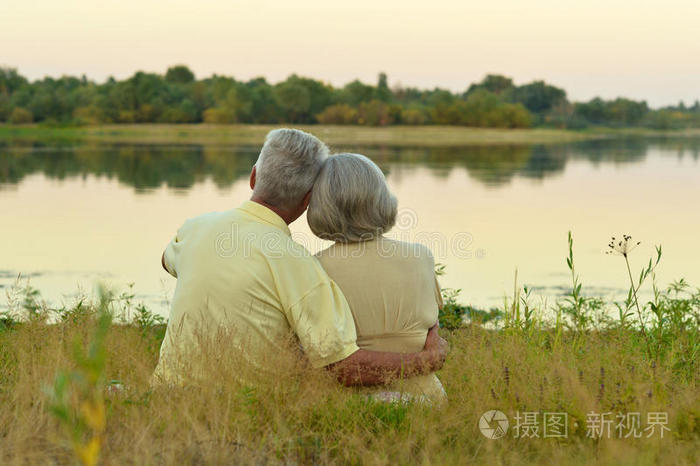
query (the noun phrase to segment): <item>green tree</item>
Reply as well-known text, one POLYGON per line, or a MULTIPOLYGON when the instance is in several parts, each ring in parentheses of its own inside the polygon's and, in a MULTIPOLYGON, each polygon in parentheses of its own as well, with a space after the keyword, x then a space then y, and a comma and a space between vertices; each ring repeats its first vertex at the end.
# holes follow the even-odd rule
POLYGON ((192 123, 198 120, 197 109, 193 102, 189 99, 185 99, 176 105, 167 107, 162 113, 159 119, 160 122, 169 123, 192 123))
POLYGON ((375 95, 376 95, 376 99, 385 102, 390 102, 392 99, 392 95, 391 91, 388 86, 388 79, 386 73, 381 72, 378 77, 378 82, 375 95))
POLYGON ((28 84, 27 80, 18 73, 15 68, 0 67, 0 122, 6 121, 10 118, 12 110, 12 94, 29 85, 28 84))
POLYGON ((606 101, 597 97, 588 102, 574 104, 574 115, 592 124, 614 126, 628 126, 640 124, 650 111, 645 101, 639 102, 623 98, 619 98, 613 101, 606 101))
POLYGON ((309 90, 299 82, 295 80, 288 80, 275 86, 275 96, 279 105, 283 111, 283 120, 292 123, 299 122, 303 122, 310 111, 311 107, 311 96, 309 90))
POLYGON ((0 94, 0 123, 8 120, 12 108, 10 100, 10 96, 7 94, 0 94))
POLYGON ((291 75, 287 80, 275 86, 275 96, 281 108, 284 121, 295 123, 312 123, 316 122, 315 116, 321 112, 324 108, 333 103, 333 89, 329 86, 318 81, 312 79, 291 75))
POLYGON ((608 122, 611 123, 627 126, 631 126, 640 123, 648 111, 648 107, 646 102, 637 102, 629 99, 619 98, 608 104, 607 113, 608 122))
POLYGON ((466 93, 467 96, 479 90, 485 90, 497 95, 502 95, 514 88, 514 85, 512 79, 501 75, 488 74, 480 83, 471 84, 466 93))
POLYGON ((543 81, 535 81, 535 82, 510 89, 506 94, 506 99, 514 103, 521 103, 531 112, 542 115, 566 101, 566 92, 562 89, 547 84, 543 81))
POLYGON ((28 84, 27 80, 17 72, 15 68, 0 67, 0 94, 4 94, 8 95, 18 90, 22 87, 28 84))
POLYGON ((358 80, 354 80, 344 86, 340 92, 340 101, 356 108, 361 102, 369 102, 374 98, 375 92, 375 88, 371 86, 364 84, 358 80))
POLYGON ((26 108, 33 114, 35 121, 65 121, 69 119, 73 112, 74 108, 70 103, 68 96, 72 85, 78 85, 79 81, 72 77, 70 82, 66 77, 56 81, 52 78, 46 78, 33 84, 31 96, 26 104, 26 108))
POLYGON ((231 86, 224 98, 218 102, 216 107, 209 109, 205 111, 204 121, 210 123, 238 123, 249 119, 252 107, 252 100, 247 96, 243 86, 231 86))
POLYGON ((272 86, 263 78, 257 78, 246 82, 246 88, 250 90, 251 108, 251 123, 277 123, 281 121, 282 111, 276 99, 272 86))
POLYGON ((420 97, 420 101, 430 107, 435 107, 439 105, 451 104, 455 102, 457 98, 454 94, 447 90, 436 88, 429 91, 424 92, 420 97))
POLYGON ((460 125, 478 127, 521 128, 530 126, 532 120, 530 114, 524 106, 505 102, 497 95, 483 89, 476 89, 464 100, 458 100, 450 104, 439 104, 435 107, 433 117, 434 121, 440 124, 460 125))
POLYGON ((26 110, 34 122, 77 124, 165 122, 170 123, 274 123, 311 124, 315 123, 385 125, 398 123, 415 125, 437 124, 511 128, 538 125, 573 128, 580 128, 591 124, 611 126, 651 126, 657 128, 700 127, 700 101, 689 107, 683 103, 652 111, 645 102, 621 98, 608 101, 596 97, 589 102, 569 103, 563 90, 539 80, 516 88, 511 78, 491 73, 460 95, 445 89, 389 88, 387 74, 380 73, 375 87, 355 80, 337 89, 321 81, 293 75, 273 86, 261 77, 244 82, 228 77, 214 75, 198 81, 186 65, 171 66, 164 74, 137 72, 127 79, 117 80, 112 77, 99 84, 82 77, 46 78, 30 82, 12 68, 0 67, 0 121, 28 121, 26 110))
POLYGON ((195 75, 187 66, 183 65, 176 65, 167 69, 165 76, 165 80, 172 83, 185 84, 193 82, 195 79, 195 75))
POLYGON ((598 124, 602 124, 606 119, 606 106, 604 101, 600 98, 596 97, 585 103, 578 103, 574 104, 574 114, 591 123, 598 124))

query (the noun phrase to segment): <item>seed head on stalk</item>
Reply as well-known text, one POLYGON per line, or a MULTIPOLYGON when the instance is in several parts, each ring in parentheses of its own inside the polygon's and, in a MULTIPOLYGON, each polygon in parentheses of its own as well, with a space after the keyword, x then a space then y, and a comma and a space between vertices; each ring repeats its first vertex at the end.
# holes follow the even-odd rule
POLYGON ((627 258, 628 254, 638 246, 642 243, 638 241, 635 243, 630 235, 624 234, 621 239, 617 238, 613 236, 608 246, 608 251, 607 249, 606 254, 617 254, 627 258))

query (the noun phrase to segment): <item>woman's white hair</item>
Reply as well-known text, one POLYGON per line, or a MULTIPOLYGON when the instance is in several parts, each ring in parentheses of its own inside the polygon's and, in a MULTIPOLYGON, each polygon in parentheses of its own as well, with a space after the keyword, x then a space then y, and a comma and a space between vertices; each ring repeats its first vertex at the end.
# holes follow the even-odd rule
POLYGON ((270 131, 262 148, 256 164, 256 180, 253 192, 255 196, 274 206, 284 208, 296 208, 304 197, 311 189, 324 161, 328 155, 328 148, 324 143, 311 134, 295 129, 282 128, 270 131))
POLYGON ((314 234, 321 238, 341 242, 357 242, 370 240, 390 230, 395 223, 397 212, 397 199, 389 190, 384 175, 377 165, 364 155, 347 153, 330 156, 324 163, 313 188, 310 202, 307 213, 307 221, 314 234))

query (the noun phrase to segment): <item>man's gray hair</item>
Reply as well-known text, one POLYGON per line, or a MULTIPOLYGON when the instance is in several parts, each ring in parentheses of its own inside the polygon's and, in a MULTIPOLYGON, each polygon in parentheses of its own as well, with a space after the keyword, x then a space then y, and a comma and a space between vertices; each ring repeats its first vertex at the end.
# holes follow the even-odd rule
POLYGON ((297 206, 311 189, 324 161, 328 155, 328 148, 324 143, 311 134, 295 129, 282 128, 270 131, 262 148, 256 164, 256 181, 253 192, 255 196, 274 206, 284 208, 293 208, 297 206))
POLYGON ((377 165, 364 155, 347 153, 330 156, 325 162, 313 188, 307 215, 307 221, 312 231, 320 238, 341 242, 355 242, 371 240, 391 229, 395 223, 397 214, 397 198, 389 191, 384 175, 377 165))

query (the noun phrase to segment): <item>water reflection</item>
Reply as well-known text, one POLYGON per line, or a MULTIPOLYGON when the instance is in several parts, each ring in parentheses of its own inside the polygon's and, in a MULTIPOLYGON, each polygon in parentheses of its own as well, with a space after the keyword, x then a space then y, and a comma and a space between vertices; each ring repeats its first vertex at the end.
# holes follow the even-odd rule
POLYGON ((50 178, 63 179, 68 177, 94 175, 115 179, 140 191, 158 187, 164 184, 171 188, 186 189, 210 177, 218 187, 228 187, 239 178, 248 174, 257 157, 257 147, 228 147, 224 148, 195 145, 136 145, 115 144, 111 145, 88 145, 73 147, 45 147, 41 145, 21 148, 11 147, 0 149, 0 183, 16 184, 29 175, 40 172, 50 178))
MULTIPOLYGON (((390 233, 411 242, 438 235, 439 244, 429 244, 437 261, 448 265, 442 286, 464 289, 461 300, 482 307, 500 304, 504 293, 513 288, 514 269, 518 268, 518 278, 546 299, 554 300, 570 285, 564 260, 567 230, 575 233, 577 265, 588 293, 614 294, 626 286, 626 270, 603 252, 611 234, 629 233, 644 241, 632 260, 635 267, 645 262, 656 244, 663 244, 665 252, 658 278, 661 285, 684 276, 693 285, 700 284, 697 201, 700 197, 700 140, 626 139, 561 145, 412 148, 383 146, 334 148, 363 152, 381 164, 401 209, 410 211, 413 221, 405 228, 398 226, 390 233), (467 235, 470 255, 456 255, 450 245, 467 235)), ((184 219, 206 212, 234 208, 250 196, 247 176, 260 147, 247 146, 96 144, 69 145, 26 144, 0 147, 0 212, 4 213, 0 237, 0 287, 5 295, 20 272, 51 301, 59 302, 78 289, 90 291, 96 282, 105 281, 121 291, 133 281, 135 294, 156 310, 165 314, 175 281, 160 268, 160 253, 184 219)), ((313 252, 324 246, 312 235, 303 218, 291 225, 292 232, 313 252)))
MULTIPOLYGON (((162 145, 112 144, 92 144, 58 147, 36 143, 23 146, 0 146, 0 185, 16 185, 30 174, 41 173, 50 178, 62 180, 68 177, 93 175, 113 178, 142 192, 165 185, 171 188, 186 189, 206 179, 210 179, 220 188, 230 187, 236 180, 247 177, 260 148, 251 146, 162 145)), ((337 150, 363 152, 371 157, 387 171, 395 163, 430 167, 436 177, 447 177, 452 168, 464 167, 470 177, 487 186, 496 187, 509 184, 516 177, 539 180, 556 175, 564 171, 566 164, 573 160, 586 160, 595 165, 606 163, 625 164, 643 161, 650 150, 657 149, 666 154, 675 154, 681 158, 688 156, 697 161, 700 154, 700 139, 630 139, 592 141, 559 145, 438 147, 431 148, 379 147, 338 147, 337 150)))

